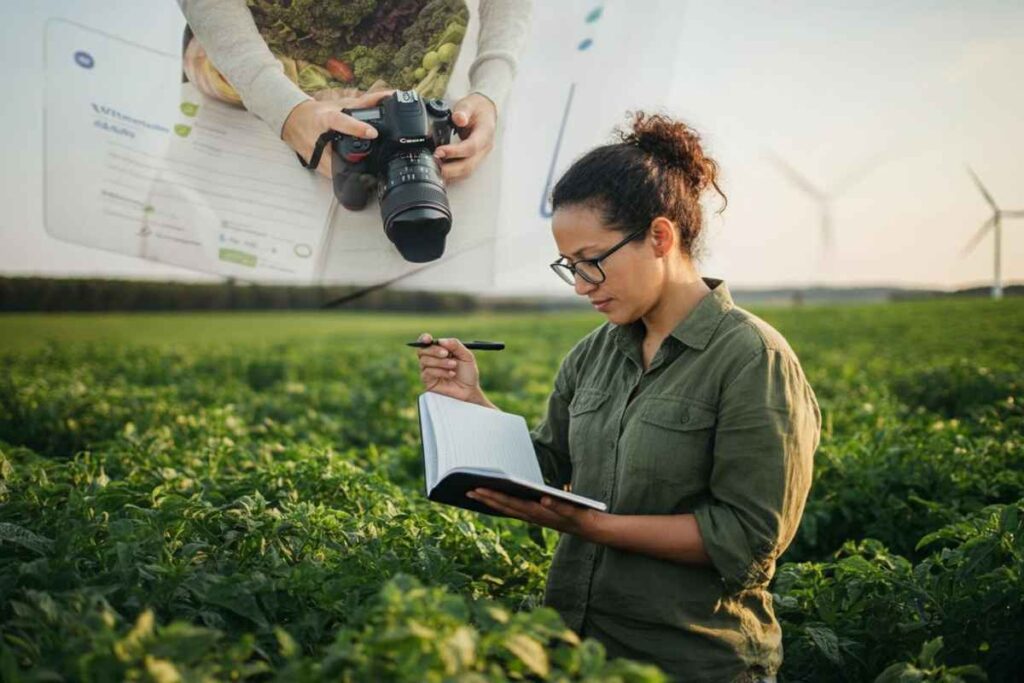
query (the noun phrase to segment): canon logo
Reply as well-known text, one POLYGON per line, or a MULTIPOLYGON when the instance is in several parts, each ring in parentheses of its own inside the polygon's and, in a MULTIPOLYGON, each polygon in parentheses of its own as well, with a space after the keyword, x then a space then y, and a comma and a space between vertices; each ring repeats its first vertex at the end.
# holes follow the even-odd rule
POLYGON ((425 137, 409 138, 402 137, 399 140, 400 143, 405 144, 424 142, 426 139, 425 137))

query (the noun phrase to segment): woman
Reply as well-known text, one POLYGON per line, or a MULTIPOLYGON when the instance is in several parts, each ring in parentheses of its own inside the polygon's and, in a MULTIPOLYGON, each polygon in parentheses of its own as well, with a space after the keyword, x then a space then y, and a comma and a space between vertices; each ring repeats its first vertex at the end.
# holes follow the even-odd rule
MULTIPOLYGON (((768 324, 733 304, 724 281, 699 277, 696 259, 702 233, 701 193, 712 186, 720 195, 715 162, 704 154, 698 136, 682 122, 639 113, 619 141, 590 151, 572 165, 553 189, 553 234, 561 256, 551 267, 608 320, 577 343, 559 367, 543 421, 531 434, 546 481, 609 504, 606 514, 550 500, 526 502, 479 488, 472 495, 504 514, 561 531, 544 597, 578 633, 603 641, 610 655, 651 661, 685 681, 771 681, 782 662, 781 634, 767 589, 776 561, 795 535, 811 481, 812 457, 819 440, 820 411, 796 357, 784 338, 768 324)), ((483 393, 473 355, 457 339, 419 350, 421 377, 427 389, 496 409, 483 393)))

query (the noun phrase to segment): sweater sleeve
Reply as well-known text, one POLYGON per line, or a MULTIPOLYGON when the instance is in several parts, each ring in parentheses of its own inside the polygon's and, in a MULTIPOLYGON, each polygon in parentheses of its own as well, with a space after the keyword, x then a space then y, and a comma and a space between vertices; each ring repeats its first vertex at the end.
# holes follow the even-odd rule
POLYGON ((285 120, 296 105, 310 98, 284 74, 283 66, 273 55, 257 28, 245 0, 178 0, 190 27, 214 65, 238 93, 247 109, 266 123, 274 133, 280 137, 285 120))
POLYGON ((532 8, 532 0, 480 0, 479 7, 480 25, 476 57, 469 68, 470 92, 480 93, 492 101, 500 109, 510 88, 517 69, 517 60, 527 36, 532 8))

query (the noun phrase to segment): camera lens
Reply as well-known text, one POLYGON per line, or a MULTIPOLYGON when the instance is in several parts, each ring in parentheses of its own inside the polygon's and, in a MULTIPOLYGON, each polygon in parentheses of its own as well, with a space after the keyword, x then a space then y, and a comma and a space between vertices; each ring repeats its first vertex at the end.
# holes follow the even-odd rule
POLYGON ((415 151, 394 156, 389 160, 378 188, 381 211, 385 233, 406 260, 419 263, 435 260, 444 253, 446 237, 451 228, 452 214, 438 164, 429 149, 420 148, 415 151))

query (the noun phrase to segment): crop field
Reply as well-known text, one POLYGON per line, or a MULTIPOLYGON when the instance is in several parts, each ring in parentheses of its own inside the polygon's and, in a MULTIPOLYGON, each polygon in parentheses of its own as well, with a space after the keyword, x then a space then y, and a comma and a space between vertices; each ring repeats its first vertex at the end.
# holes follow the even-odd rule
MULTIPOLYGON (((598 642, 578 639, 540 599, 557 533, 430 503, 425 499, 415 402, 420 389, 415 351, 401 344, 420 333, 506 341, 503 353, 477 352, 484 388, 496 404, 537 424, 560 360, 575 342, 603 320, 590 313, 453 317, 358 314, 11 315, 0 317, 0 681, 456 681, 521 680, 660 681, 663 674, 647 664, 608 659, 598 642)), ((771 591, 784 634, 784 681, 1015 681, 1024 669, 1024 301, 1010 299, 756 310, 790 339, 817 394, 825 418, 812 489, 798 536, 781 560, 771 591)))

